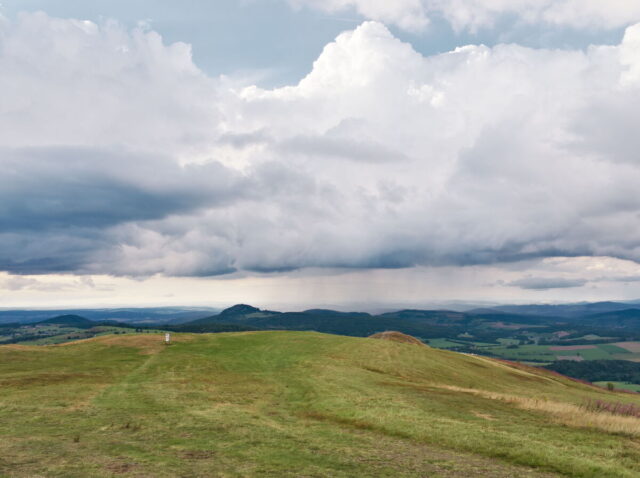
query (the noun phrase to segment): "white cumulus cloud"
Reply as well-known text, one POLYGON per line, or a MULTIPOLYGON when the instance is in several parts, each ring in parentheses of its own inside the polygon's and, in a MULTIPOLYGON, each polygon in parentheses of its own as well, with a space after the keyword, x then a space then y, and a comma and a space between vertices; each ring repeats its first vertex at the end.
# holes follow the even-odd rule
POLYGON ((594 46, 585 51, 531 49, 516 45, 472 46, 425 58, 377 22, 366 22, 327 45, 307 76, 297 84, 275 89, 248 87, 224 78, 209 79, 192 63, 188 45, 165 45, 157 33, 48 17, 37 13, 0 25, 0 224, 0 269, 19 274, 67 272, 126 275, 215 275, 237 271, 275 272, 309 267, 392 268, 432 265, 500 264, 512 261, 550 257, 601 256, 640 261, 639 139, 635 132, 640 110, 640 51, 636 47, 640 26, 630 26, 620 46, 594 46))

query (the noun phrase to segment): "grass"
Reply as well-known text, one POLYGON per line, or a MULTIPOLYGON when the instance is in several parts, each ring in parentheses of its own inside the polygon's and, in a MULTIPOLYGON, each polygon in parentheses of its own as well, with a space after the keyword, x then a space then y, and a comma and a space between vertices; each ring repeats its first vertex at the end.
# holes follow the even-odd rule
POLYGON ((394 477, 398 476, 469 477, 631 477, 640 475, 640 450, 637 432, 640 419, 581 409, 586 400, 640 404, 640 398, 629 394, 613 393, 524 366, 516 367, 484 358, 383 340, 343 337, 305 332, 255 332, 207 335, 173 335, 174 345, 162 346, 162 336, 149 334, 106 336, 63 345, 39 347, 0 346, 0 477, 105 477, 128 473, 134 476, 153 476, 394 477))
POLYGON ((600 349, 605 351, 612 355, 619 354, 630 354, 631 352, 618 346, 611 344, 599 344, 598 346, 600 349))

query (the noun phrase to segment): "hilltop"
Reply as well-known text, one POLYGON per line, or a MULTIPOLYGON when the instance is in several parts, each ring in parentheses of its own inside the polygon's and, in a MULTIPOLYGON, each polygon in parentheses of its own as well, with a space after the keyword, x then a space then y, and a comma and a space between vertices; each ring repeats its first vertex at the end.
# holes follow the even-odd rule
POLYGON ((394 341, 394 342, 424 346, 426 345, 419 340, 414 337, 399 332, 393 331, 386 331, 371 335, 370 338, 384 340, 394 341))
POLYGON ((55 346, 0 345, 0 474, 14 477, 51 476, 227 476, 395 477, 400 476, 482 477, 631 477, 640 474, 640 419, 596 411, 619 402, 627 403, 626 411, 639 411, 640 397, 598 389, 546 371, 479 357, 391 341, 303 332, 244 332, 215 334, 174 334, 174 345, 164 346, 160 334, 111 335, 55 346))

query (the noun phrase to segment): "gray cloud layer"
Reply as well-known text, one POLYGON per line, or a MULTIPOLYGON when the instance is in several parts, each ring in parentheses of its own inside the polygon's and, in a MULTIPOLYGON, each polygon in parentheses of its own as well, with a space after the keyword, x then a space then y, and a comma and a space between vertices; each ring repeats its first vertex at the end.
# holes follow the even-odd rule
POLYGON ((310 74, 297 85, 271 90, 239 85, 226 78, 208 79, 193 64, 186 44, 165 45, 154 31, 125 32, 117 25, 61 20, 38 14, 24 16, 16 23, 0 22, 0 269, 16 273, 76 272, 127 275, 215 275, 238 271, 278 271, 308 267, 398 268, 419 265, 489 264, 539 257, 594 255, 640 260, 640 210, 637 125, 640 102, 640 25, 629 28, 621 45, 593 47, 587 51, 535 50, 512 45, 466 47, 427 59, 394 37, 381 24, 369 22, 328 44, 310 74))
POLYGON ((538 277, 529 277, 510 282, 508 285, 517 287, 528 290, 543 290, 558 289, 580 287, 586 284, 587 280, 579 279, 547 278, 538 277))

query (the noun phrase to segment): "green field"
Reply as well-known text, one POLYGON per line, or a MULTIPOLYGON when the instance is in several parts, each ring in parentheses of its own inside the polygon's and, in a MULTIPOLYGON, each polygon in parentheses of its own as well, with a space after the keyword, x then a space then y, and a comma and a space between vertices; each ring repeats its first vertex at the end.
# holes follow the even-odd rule
POLYGON ((640 419, 588 412, 581 407, 587 399, 640 403, 640 397, 593 388, 540 370, 524 367, 514 368, 487 358, 386 341, 302 332, 249 332, 232 334, 176 335, 172 346, 162 346, 162 336, 148 334, 107 336, 62 345, 37 347, 17 345, 0 346, 0 477, 103 477, 125 475, 151 477, 256 477, 390 477, 407 476, 452 477, 640 477, 640 419))
POLYGON ((624 390, 636 392, 640 392, 640 385, 626 382, 609 382, 603 381, 601 382, 594 382, 594 384, 603 387, 607 387, 608 383, 612 383, 616 389, 620 390, 624 390))
POLYGON ((436 338, 434 339, 429 339, 425 342, 432 347, 446 349, 456 348, 461 346, 461 342, 454 342, 448 339, 442 338, 436 338))
MULTIPOLYGON (((552 346, 544 345, 522 345, 514 346, 514 343, 506 343, 507 339, 499 339, 505 345, 494 345, 476 342, 467 342, 471 346, 475 346, 479 354, 486 354, 510 360, 523 362, 544 364, 565 358, 577 358, 581 360, 625 360, 640 361, 640 354, 632 353, 625 349, 609 343, 597 344, 592 344, 593 348, 573 350, 566 348, 553 351, 552 346)), ((434 347, 445 349, 454 349, 461 346, 461 342, 455 342, 445 339, 429 339, 428 344, 434 347)))

